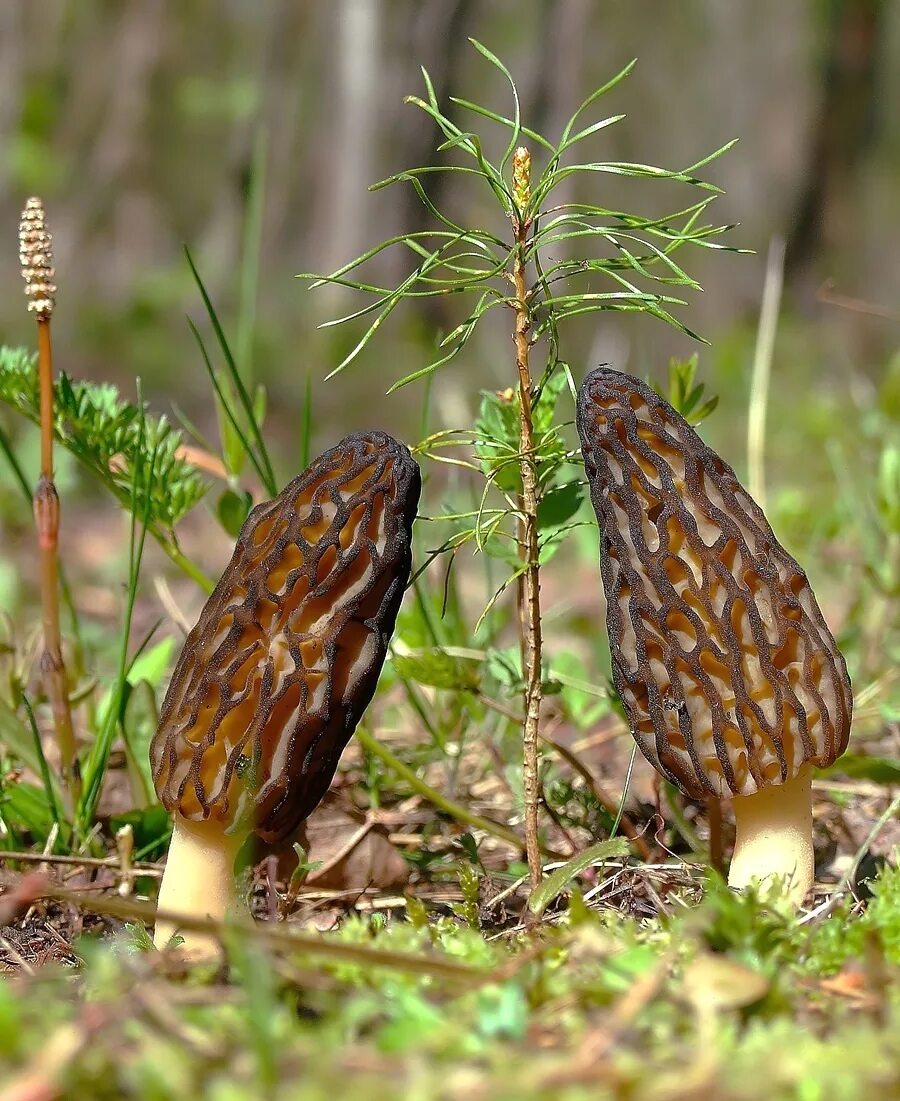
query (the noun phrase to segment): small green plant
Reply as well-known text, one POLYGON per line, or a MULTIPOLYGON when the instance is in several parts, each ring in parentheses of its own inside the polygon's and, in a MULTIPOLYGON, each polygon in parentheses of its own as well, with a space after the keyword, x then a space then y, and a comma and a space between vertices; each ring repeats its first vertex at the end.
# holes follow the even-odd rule
MULTIPOLYGON (((204 588, 211 587, 207 578, 182 554, 174 533, 175 526, 203 497, 209 488, 197 468, 182 456, 183 436, 163 417, 151 417, 144 403, 123 402, 114 386, 70 379, 61 372, 53 388, 53 437, 77 459, 128 510, 136 474, 140 479, 137 501, 145 503, 147 528, 171 559, 204 588)), ((0 347, 0 400, 35 423, 40 423, 40 404, 36 358, 23 349, 0 347)))
MULTIPOLYGON (((497 308, 508 312, 514 351, 510 356, 509 389, 484 393, 474 430, 447 429, 426 436, 416 449, 426 457, 465 468, 483 480, 476 508, 441 516, 451 530, 439 549, 454 554, 467 544, 505 564, 505 575, 488 601, 478 627, 507 589, 515 592, 519 642, 518 675, 521 681, 525 834, 532 889, 542 880, 539 834, 541 705, 548 677, 544 660, 540 575, 564 535, 575 526, 582 495, 580 475, 563 433, 567 419, 559 400, 576 386, 562 351, 560 330, 570 318, 610 311, 648 314, 687 334, 695 335, 675 314, 686 303, 673 292, 700 288, 674 257, 686 246, 723 248, 718 239, 730 226, 705 223, 703 216, 719 190, 696 173, 730 146, 725 145, 686 169, 671 171, 644 164, 571 159, 583 144, 625 116, 618 114, 588 122, 590 109, 629 75, 633 62, 580 104, 556 141, 539 133, 521 120, 517 84, 500 59, 474 39, 471 44, 508 81, 513 106, 509 116, 469 100, 451 97, 457 114, 474 115, 500 128, 505 142, 497 157, 490 155, 488 139, 459 125, 439 103, 432 82, 423 69, 426 96, 407 99, 433 119, 445 139, 438 150, 463 159, 402 170, 372 188, 409 184, 434 220, 434 229, 403 233, 381 242, 327 276, 306 276, 315 287, 330 283, 368 295, 371 301, 328 325, 369 321, 361 336, 330 375, 336 375, 358 359, 397 306, 437 298, 469 299, 471 305, 441 341, 433 361, 393 383, 389 393, 441 370, 468 348, 478 325, 497 308), (700 197, 662 217, 647 217, 569 196, 577 181, 611 176, 679 184, 700 192, 700 197), (458 184, 486 185, 495 201, 496 220, 488 226, 463 226, 437 207, 428 190, 429 177, 450 172, 458 184), (406 250, 413 263, 408 275, 394 286, 378 285, 358 270, 392 247, 406 250), (544 364, 536 370, 533 356, 540 345, 544 364)), ((692 365, 674 372, 680 400, 700 418, 713 407, 693 385, 692 365)))

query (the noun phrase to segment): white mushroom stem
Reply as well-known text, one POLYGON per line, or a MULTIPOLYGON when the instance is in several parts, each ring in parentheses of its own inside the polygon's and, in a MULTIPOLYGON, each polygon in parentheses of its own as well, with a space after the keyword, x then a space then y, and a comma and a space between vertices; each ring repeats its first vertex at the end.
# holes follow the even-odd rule
POLYGON ((779 878, 783 881, 785 895, 795 906, 799 906, 812 886, 814 877, 814 855, 812 842, 811 767, 806 765, 788 782, 767 787, 752 795, 737 797, 732 801, 736 824, 736 841, 728 878, 730 887, 744 888, 755 882, 764 889, 779 878))
MULTIPOLYGON (((235 904, 234 861, 245 837, 226 834, 221 823, 189 821, 176 814, 173 833, 158 897, 158 909, 162 912, 198 918, 224 919, 235 904)), ((180 930, 177 921, 160 920, 156 922, 153 941, 156 948, 163 949, 177 932, 185 939, 180 951, 187 956, 198 958, 215 956, 218 951, 218 942, 215 937, 188 929, 180 930)))

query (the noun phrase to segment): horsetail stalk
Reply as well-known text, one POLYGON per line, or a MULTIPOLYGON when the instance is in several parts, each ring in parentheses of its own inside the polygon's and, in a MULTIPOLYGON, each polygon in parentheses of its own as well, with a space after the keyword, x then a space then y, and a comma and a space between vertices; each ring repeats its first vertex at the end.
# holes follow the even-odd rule
POLYGON ((43 203, 38 197, 27 199, 19 224, 19 253, 29 311, 35 314, 37 325, 40 398, 41 464, 39 479, 33 497, 34 516, 38 539, 43 628, 43 644, 40 666, 44 689, 51 706, 64 787, 72 806, 78 804, 80 780, 74 731, 68 695, 68 685, 61 643, 58 552, 60 505, 53 477, 53 381, 51 319, 55 303, 54 269, 52 265, 52 240, 47 228, 43 203))

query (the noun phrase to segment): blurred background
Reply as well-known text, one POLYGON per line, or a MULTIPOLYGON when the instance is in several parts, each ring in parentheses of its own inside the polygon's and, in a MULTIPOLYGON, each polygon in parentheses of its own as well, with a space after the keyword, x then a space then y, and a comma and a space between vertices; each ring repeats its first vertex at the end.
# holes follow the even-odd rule
MULTIPOLYGON (((16 221, 26 195, 40 193, 48 206, 60 289, 54 323, 58 367, 77 377, 113 381, 131 398, 137 374, 155 412, 177 410, 214 437, 215 413, 205 372, 184 315, 206 321, 182 251, 189 245, 247 372, 268 388, 270 446, 282 479, 296 470, 306 379, 312 380, 314 451, 355 428, 377 425, 414 440, 422 423, 422 387, 381 398, 389 383, 433 358, 436 336, 462 319, 457 310, 403 307, 347 374, 322 381, 363 329, 316 330, 317 324, 358 304, 341 291, 309 291, 297 273, 331 270, 394 232, 428 224, 412 190, 366 191, 370 182, 435 158, 437 128, 403 96, 422 91, 421 65, 427 68, 443 103, 450 91, 506 113, 510 101, 501 77, 467 44, 470 34, 494 49, 516 75, 528 124, 554 138, 579 101, 636 56, 634 73, 599 104, 597 117, 625 111, 627 119, 591 138, 586 154, 682 169, 736 136, 738 145, 702 171, 726 191, 711 209, 711 220, 739 224, 726 239, 753 255, 687 249, 681 261, 705 288, 679 316, 712 343, 703 347, 650 318, 615 314, 571 325, 562 351, 577 376, 599 361, 662 379, 669 356, 700 352, 699 377, 723 400, 705 432, 743 474, 747 396, 767 249, 773 236, 787 242, 785 289, 775 350, 767 459, 776 527, 796 552, 847 517, 825 516, 804 492, 813 483, 826 494, 860 430, 852 411, 900 402, 896 363, 900 310, 900 129, 890 105, 900 102, 900 6, 875 0, 761 0, 750 6, 711 0, 596 2, 588 0, 339 0, 311 5, 282 0, 49 0, 4 0, 0 7, 0 215, 9 246, 0 251, 0 343, 31 343, 15 248, 16 221)), ((512 361, 506 318, 490 315, 467 351, 435 380, 430 424, 472 424, 480 389, 509 386, 512 361)), ((605 176, 578 181, 596 203, 653 214, 695 197, 605 176)), ((486 189, 435 176, 431 194, 466 223, 504 232, 502 218, 486 189)), ((11 488, 2 521, 27 533, 29 519, 11 488)), ((379 278, 401 278, 408 260, 391 253, 380 263, 379 278)), ((29 432, 5 410, 3 423, 28 453, 29 432)), ((94 565, 101 578, 108 544, 99 540, 94 565)), ((489 142, 503 139, 484 122, 489 142)))
MULTIPOLYGON (((803 565, 848 661, 856 692, 853 754, 842 766, 868 793, 841 826, 856 852, 882 808, 883 785, 896 784, 900 721, 900 136, 900 5, 879 0, 679 0, 338 0, 316 3, 274 0, 0 0, 0 246, 0 344, 34 346, 34 323, 25 310, 16 246, 18 216, 28 195, 44 198, 54 239, 59 294, 53 324, 56 366, 75 378, 111 383, 133 401, 138 377, 151 410, 181 425, 200 455, 210 492, 176 527, 190 569, 180 572, 148 538, 134 620, 127 635, 128 515, 62 446, 55 451, 62 515, 60 554, 71 598, 65 629, 86 744, 123 637, 131 652, 158 627, 150 700, 158 703, 173 654, 204 602, 195 571, 220 576, 248 504, 269 494, 247 463, 224 479, 217 403, 187 318, 196 322, 217 367, 223 358, 183 249, 194 256, 248 387, 266 387, 265 436, 279 486, 349 431, 380 427, 413 444, 442 428, 473 428, 484 405, 516 382, 509 310, 488 312, 462 353, 432 378, 384 396, 391 384, 437 359, 439 340, 463 321, 470 303, 459 295, 403 302, 343 374, 325 377, 360 340, 371 317, 320 329, 371 300, 332 285, 312 290, 298 274, 331 271, 397 233, 429 229, 433 220, 407 183, 369 192, 369 185, 409 167, 465 162, 459 150, 435 152, 442 139, 433 120, 403 97, 423 93, 422 65, 453 120, 482 134, 487 154, 498 161, 508 138, 502 128, 449 102, 450 94, 511 114, 508 84, 468 42, 471 35, 499 55, 517 78, 525 123, 556 141, 576 106, 636 57, 634 72, 590 108, 580 126, 625 113, 570 152, 571 161, 631 161, 681 171, 740 139, 698 173, 723 189, 702 220, 734 227, 717 241, 733 252, 684 246, 676 260, 703 286, 672 311, 708 345, 644 314, 581 315, 563 326, 561 351, 577 382, 600 361, 665 385, 670 359, 698 354, 697 380, 721 400, 700 432, 747 481, 755 354, 768 255, 784 244, 784 285, 776 320, 763 454, 767 514, 779 539, 803 565)), ((440 788, 506 823, 521 808, 521 652, 517 635, 510 542, 433 561, 404 605, 372 729, 440 788), (407 664, 436 645, 465 651, 493 711, 473 693, 407 664)), ((639 760, 630 787, 626 777, 631 744, 608 699, 610 660, 597 567, 598 532, 573 451, 564 539, 542 548, 547 730, 572 746, 645 823, 655 803, 652 771, 639 760)), ((38 469, 37 433, 15 410, 0 404, 0 439, 22 466, 20 481, 0 454, 0 683, 34 682, 40 623, 30 487, 38 469)), ((472 523, 485 483, 469 448, 469 468, 422 459, 425 482, 414 556, 417 567, 472 523)), ((656 217, 683 209, 705 195, 683 182, 584 171, 559 187, 559 200, 656 217)), ((511 226, 478 175, 428 175, 429 199, 460 223, 509 239, 511 226)), ((613 827, 609 812, 550 754, 544 756, 548 812, 583 841, 613 827)), ((356 801, 394 802, 396 779, 359 751, 349 757, 356 801)), ((400 247, 379 253, 361 277, 393 288, 417 262, 400 247)), ((100 814, 125 811, 122 757, 100 814)), ((562 241, 549 262, 599 256, 583 241, 562 241)), ((131 743, 140 746, 157 724, 144 694, 131 743)), ((556 407, 569 447, 576 445, 568 390, 556 407)), ((614 289, 590 268, 574 291, 614 289)), ((531 369, 542 372, 546 348, 537 344, 531 369)), ((547 160, 532 140, 535 175, 547 160)), ((423 869, 435 853, 416 847, 423 869)))

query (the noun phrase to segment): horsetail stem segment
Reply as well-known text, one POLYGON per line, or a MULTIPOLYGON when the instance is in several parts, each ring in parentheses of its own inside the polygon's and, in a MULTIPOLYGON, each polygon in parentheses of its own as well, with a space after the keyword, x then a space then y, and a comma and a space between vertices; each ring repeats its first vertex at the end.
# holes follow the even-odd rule
POLYGON ((43 645, 40 666, 44 689, 51 706, 65 793, 72 807, 78 804, 81 784, 61 641, 58 554, 60 509, 58 496, 53 480, 53 381, 51 323, 56 291, 52 261, 52 239, 48 231, 42 200, 33 196, 27 200, 19 224, 19 254, 29 311, 35 314, 38 334, 38 361, 40 396, 41 469, 32 502, 38 539, 43 627, 43 645))

